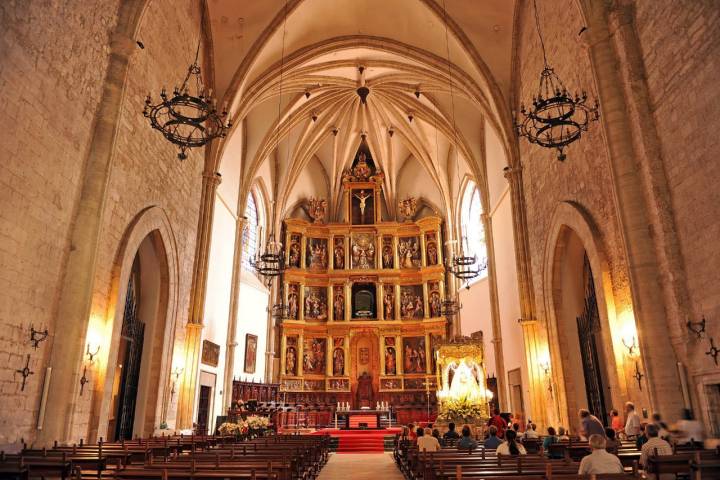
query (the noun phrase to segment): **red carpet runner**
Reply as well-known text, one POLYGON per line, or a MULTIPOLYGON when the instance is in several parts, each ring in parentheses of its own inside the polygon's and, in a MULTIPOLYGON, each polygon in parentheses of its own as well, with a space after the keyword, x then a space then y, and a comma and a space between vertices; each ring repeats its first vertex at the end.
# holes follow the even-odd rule
POLYGON ((338 444, 337 453, 382 453, 384 450, 384 441, 386 436, 393 436, 401 430, 394 428, 389 429, 375 430, 337 430, 333 429, 321 430, 314 434, 328 434, 338 439, 338 444))

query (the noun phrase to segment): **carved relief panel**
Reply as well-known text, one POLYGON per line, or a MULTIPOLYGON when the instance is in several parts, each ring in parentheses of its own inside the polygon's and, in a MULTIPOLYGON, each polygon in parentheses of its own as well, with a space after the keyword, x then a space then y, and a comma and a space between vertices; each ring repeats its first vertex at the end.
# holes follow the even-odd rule
POLYGON ((375 240, 373 235, 368 233, 357 233, 352 236, 351 247, 352 264, 351 268, 356 269, 375 269, 375 240))
POLYGON ((305 320, 326 320, 328 316, 328 308, 327 291, 326 287, 305 287, 304 298, 304 316, 305 320))
POLYGON ((398 250, 400 262, 400 268, 419 268, 422 266, 420 241, 419 237, 400 237, 398 245, 398 250))
POLYGON ((400 305, 401 309, 400 315, 401 319, 422 319, 424 316, 424 307, 423 290, 422 285, 409 285, 401 287, 400 305))
POLYGON ((328 254, 327 239, 321 238, 307 238, 306 259, 306 267, 315 270, 326 270, 328 265, 328 254))

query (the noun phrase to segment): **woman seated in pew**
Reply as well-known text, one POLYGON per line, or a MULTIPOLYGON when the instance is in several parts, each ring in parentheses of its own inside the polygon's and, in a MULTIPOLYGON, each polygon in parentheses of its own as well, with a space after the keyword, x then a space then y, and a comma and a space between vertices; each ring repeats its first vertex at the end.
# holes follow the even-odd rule
POLYGON ((509 430, 505 432, 505 437, 506 441, 499 445, 496 451, 498 455, 526 455, 526 451, 522 444, 516 441, 517 437, 517 433, 513 430, 509 430))
POLYGON ((471 436, 471 431, 469 426, 465 425, 462 429, 462 437, 458 440, 457 445, 458 450, 472 450, 477 447, 477 443, 471 436))
POLYGON ((620 444, 616 439, 616 432, 613 428, 609 427, 605 429, 606 437, 606 451, 613 453, 617 453, 618 448, 620 444))
POLYGON ((623 467, 620 460, 617 456, 606 451, 606 438, 598 434, 592 434, 589 438, 589 444, 592 450, 591 454, 587 455, 582 459, 579 467, 578 474, 582 475, 586 475, 610 473, 623 473, 623 467))
POLYGON ((558 429, 558 441, 562 442, 564 441, 565 442, 569 441, 569 436, 566 432, 565 428, 563 426, 559 426, 558 429))
POLYGON ((554 453, 550 451, 550 445, 560 442, 553 427, 548 427, 547 431, 548 435, 543 439, 542 450, 547 458, 553 459, 554 458, 563 458, 561 453, 554 453))

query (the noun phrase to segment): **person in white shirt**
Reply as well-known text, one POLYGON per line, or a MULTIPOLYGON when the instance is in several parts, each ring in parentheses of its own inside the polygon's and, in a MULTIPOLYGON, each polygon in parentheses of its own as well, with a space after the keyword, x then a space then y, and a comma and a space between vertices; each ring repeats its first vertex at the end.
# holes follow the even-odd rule
MULTIPOLYGON (((641 448, 641 454, 639 462, 642 467, 647 471, 649 462, 648 461, 649 457, 656 455, 673 455, 673 450, 670 444, 666 441, 658 437, 659 431, 656 425, 652 424, 648 424, 645 428, 645 433, 649 439, 641 448)), ((676 478, 675 473, 668 473, 659 475, 659 480, 671 480, 676 478)))
POLYGON ((589 444, 592 450, 591 454, 585 456, 581 461, 578 472, 579 475, 603 474, 608 473, 623 473, 623 467, 620 459, 616 456, 606 451, 606 440, 602 435, 594 434, 589 437, 589 444))
POLYGON ((633 438, 637 437, 640 433, 641 421, 639 415, 635 411, 635 407, 632 402, 628 402, 625 404, 626 422, 624 431, 627 438, 633 438))
POLYGON ((505 437, 506 441, 502 443, 497 447, 496 451, 497 455, 526 455, 526 451, 522 444, 516 441, 517 433, 513 430, 509 430, 505 432, 505 437))
POLYGON ((418 437, 417 441, 418 451, 426 451, 433 452, 442 449, 437 439, 432 434, 432 430, 429 428, 424 428, 423 435, 418 437))
POLYGON ((538 433, 536 431, 536 424, 532 423, 528 426, 528 427, 524 434, 524 438, 527 439, 538 439, 539 437, 538 433))
POLYGON ((704 440, 704 431, 701 423, 693 418, 692 412, 688 409, 683 409, 683 418, 675 424, 673 431, 675 435, 675 443, 679 445, 691 445, 701 447, 704 440))

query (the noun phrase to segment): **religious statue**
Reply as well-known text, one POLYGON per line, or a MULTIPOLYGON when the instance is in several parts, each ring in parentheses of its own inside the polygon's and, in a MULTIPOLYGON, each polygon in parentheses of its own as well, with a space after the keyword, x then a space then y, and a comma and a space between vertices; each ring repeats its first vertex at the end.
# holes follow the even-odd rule
POLYGON ((353 196, 359 200, 359 205, 361 216, 361 223, 364 223, 365 214, 366 202, 368 198, 372 197, 371 193, 366 194, 364 190, 361 190, 359 194, 356 194, 353 196))
POLYGON ((289 286, 288 301, 288 319, 298 319, 299 307, 299 301, 298 297, 297 286, 293 285, 289 286))
POLYGON ((358 156, 358 161, 356 165, 352 171, 357 180, 367 180, 371 173, 371 169, 367 163, 367 157, 364 152, 360 152, 358 156))
POLYGON ((335 240, 334 255, 334 269, 344 269, 344 258, 345 253, 344 242, 342 238, 340 238, 335 240))
POLYGON ((289 249, 289 266, 292 267, 299 268, 300 266, 301 254, 301 250, 299 242, 292 242, 289 249))
POLYGON ((325 373, 325 358, 326 338, 306 338, 304 342, 303 357, 303 369, 304 373, 311 373, 320 374, 325 373))
POLYGON ((385 359, 385 373, 388 375, 396 375, 396 356, 395 347, 390 346, 386 348, 385 359))
POLYGON ((294 347, 288 347, 286 350, 286 364, 285 373, 288 375, 296 375, 296 352, 294 347))
POLYGON ((427 245, 427 261, 428 265, 436 265, 438 262, 438 253, 437 246, 435 242, 429 242, 427 245))
POLYGON ((358 378, 357 395, 357 403, 360 408, 365 407, 371 407, 373 398, 372 378, 367 372, 363 372, 361 376, 358 378))
POLYGON ((408 197, 398 203, 399 212, 404 216, 406 221, 412 221, 412 219, 415 215, 417 210, 417 199, 413 197, 408 197))
POLYGON ((333 353, 333 376, 340 376, 344 375, 344 350, 341 348, 336 348, 333 353))
POLYGON ((430 295, 429 308, 430 306, 430 316, 434 318, 442 316, 442 304, 439 293, 438 291, 433 291, 430 295))
POLYGON ((327 269, 327 254, 326 239, 310 239, 308 242, 307 247, 309 258, 309 267, 313 269, 327 269))
POLYGON ((383 246, 382 257, 383 268, 393 268, 394 258, 392 246, 387 244, 383 246))
POLYGON ((327 318, 327 296, 321 287, 311 287, 306 289, 305 304, 305 318, 308 319, 323 320, 327 318))
POLYGON ((313 219, 314 223, 322 223, 325 218, 327 206, 327 200, 318 198, 311 197, 308 202, 308 212, 309 216, 313 219))
POLYGON ((384 319, 389 320, 394 319, 394 295, 391 290, 385 294, 383 302, 384 306, 384 319))
POLYGON ((334 297, 333 301, 334 313, 334 320, 336 321, 344 319, 344 300, 345 302, 344 294, 341 288, 337 288, 334 297))

